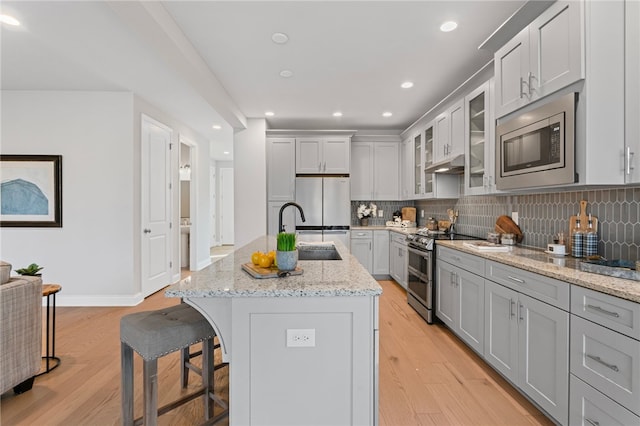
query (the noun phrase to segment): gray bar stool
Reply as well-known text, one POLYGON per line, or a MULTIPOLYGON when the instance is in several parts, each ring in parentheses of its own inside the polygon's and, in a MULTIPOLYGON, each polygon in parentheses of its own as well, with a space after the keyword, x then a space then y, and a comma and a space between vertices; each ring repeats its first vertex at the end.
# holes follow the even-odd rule
MULTIPOLYGON (((206 424, 212 424, 228 415, 228 405, 214 394, 214 362, 213 357, 215 332, 209 323, 197 310, 185 303, 159 310, 135 313, 124 316, 121 320, 120 327, 121 349, 122 420, 124 425, 140 425, 144 419, 144 425, 157 425, 157 417, 173 409, 202 395, 204 403, 204 412, 206 424), (202 341, 202 366, 201 373, 203 385, 201 389, 158 409, 157 403, 158 393, 157 359, 170 353, 180 350, 182 355, 184 350, 202 341), (134 388, 133 351, 137 352, 143 359, 143 376, 144 414, 142 418, 133 419, 133 392, 134 388), (214 402, 221 406, 224 411, 213 417, 214 402)), ((183 376, 183 368, 181 368, 181 382, 186 386, 183 376)))

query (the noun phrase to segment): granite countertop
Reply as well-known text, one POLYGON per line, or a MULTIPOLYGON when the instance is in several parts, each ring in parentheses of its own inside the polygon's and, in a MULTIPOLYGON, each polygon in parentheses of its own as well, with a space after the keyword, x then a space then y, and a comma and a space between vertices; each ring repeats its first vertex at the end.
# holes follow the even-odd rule
POLYGON ((220 260, 199 271, 192 272, 191 276, 169 287, 165 292, 166 297, 297 297, 374 296, 382 293, 381 287, 344 245, 338 241, 334 242, 342 260, 314 261, 298 261, 298 266, 304 270, 301 275, 278 278, 268 278, 260 279, 254 278, 242 269, 241 265, 250 262, 251 253, 258 251, 267 252, 276 248, 276 240, 274 236, 263 236, 242 247, 220 260))
POLYGON ((582 271, 578 268, 580 261, 569 256, 559 257, 546 254, 543 250, 513 246, 508 252, 480 252, 474 248, 466 247, 463 241, 438 240, 437 245, 448 247, 532 272, 608 294, 632 301, 640 303, 640 282, 637 281, 582 271))

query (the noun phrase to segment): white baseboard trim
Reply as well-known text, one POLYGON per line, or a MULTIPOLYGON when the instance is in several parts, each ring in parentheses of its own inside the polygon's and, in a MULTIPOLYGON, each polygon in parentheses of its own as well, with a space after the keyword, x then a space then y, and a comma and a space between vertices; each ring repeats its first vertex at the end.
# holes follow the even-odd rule
MULTIPOLYGON (((111 295, 95 296, 79 296, 70 295, 66 296, 59 292, 56 296, 56 307, 94 307, 117 306, 136 306, 144 300, 141 293, 129 296, 115 296, 111 295)), ((46 308, 47 298, 43 297, 42 304, 46 308)))

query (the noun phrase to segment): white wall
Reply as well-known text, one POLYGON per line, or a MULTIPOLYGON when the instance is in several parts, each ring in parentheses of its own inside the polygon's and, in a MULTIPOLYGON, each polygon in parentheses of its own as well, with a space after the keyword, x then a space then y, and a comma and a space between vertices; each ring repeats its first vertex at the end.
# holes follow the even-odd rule
POLYGON ((12 264, 15 269, 35 262, 44 266, 43 277, 45 282, 62 284, 62 290, 57 299, 58 305, 124 305, 139 302, 139 279, 134 272, 134 231, 133 227, 134 193, 133 94, 127 93, 101 92, 39 92, 3 91, 1 118, 2 154, 43 154, 62 155, 62 228, 0 228, 1 247, 0 258, 12 264))
POLYGON ((234 243, 237 248, 241 247, 258 237, 266 234, 267 213, 266 188, 266 123, 264 119, 247 119, 247 129, 239 131, 234 136, 234 213, 235 217, 234 228, 234 243))

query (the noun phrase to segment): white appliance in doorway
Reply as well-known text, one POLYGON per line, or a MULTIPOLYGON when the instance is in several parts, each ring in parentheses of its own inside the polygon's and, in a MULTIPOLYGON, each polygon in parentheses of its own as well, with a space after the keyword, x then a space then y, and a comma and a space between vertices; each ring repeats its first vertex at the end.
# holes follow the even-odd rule
POLYGON ((304 212, 306 221, 302 222, 299 212, 296 212, 296 230, 299 241, 331 241, 340 240, 348 249, 350 241, 350 181, 348 177, 296 177, 295 202, 300 205, 304 212))

